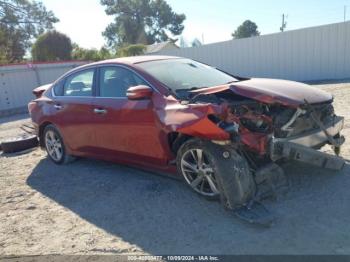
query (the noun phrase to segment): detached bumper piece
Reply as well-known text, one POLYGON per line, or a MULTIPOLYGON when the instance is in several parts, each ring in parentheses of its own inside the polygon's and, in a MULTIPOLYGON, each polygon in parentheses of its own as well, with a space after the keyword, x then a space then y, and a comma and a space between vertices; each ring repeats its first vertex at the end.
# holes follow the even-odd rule
POLYGON ((278 142, 273 146, 272 159, 284 158, 301 162, 313 165, 318 167, 330 169, 335 170, 341 170, 345 164, 345 160, 343 158, 333 155, 318 151, 309 147, 294 143, 290 142, 278 142))
POLYGON ((289 187, 289 182, 282 168, 274 163, 270 163, 260 168, 255 172, 254 176, 255 182, 257 186, 257 193, 255 198, 259 201, 269 198, 277 199, 280 194, 287 194, 289 187))
POLYGON ((238 209, 234 210, 234 214, 240 219, 249 223, 250 223, 266 227, 268 227, 272 226, 276 219, 274 215, 267 210, 260 202, 253 201, 250 205, 244 206, 238 209))
POLYGON ((255 197, 249 204, 238 209, 234 210, 234 214, 243 221, 262 226, 270 227, 276 219, 274 215, 259 201, 261 201, 267 198, 277 199, 279 194, 284 194, 288 191, 289 183, 287 178, 284 173, 283 169, 274 163, 270 163, 260 168, 255 172, 254 177, 257 188, 257 191, 255 197))

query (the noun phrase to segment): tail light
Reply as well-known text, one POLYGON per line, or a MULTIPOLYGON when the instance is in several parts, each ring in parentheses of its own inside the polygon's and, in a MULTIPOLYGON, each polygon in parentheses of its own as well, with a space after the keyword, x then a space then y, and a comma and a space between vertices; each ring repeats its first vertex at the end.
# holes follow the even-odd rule
POLYGON ((39 87, 37 88, 36 88, 32 91, 33 93, 36 97, 37 98, 39 98, 43 95, 42 94, 48 89, 43 87, 39 87))

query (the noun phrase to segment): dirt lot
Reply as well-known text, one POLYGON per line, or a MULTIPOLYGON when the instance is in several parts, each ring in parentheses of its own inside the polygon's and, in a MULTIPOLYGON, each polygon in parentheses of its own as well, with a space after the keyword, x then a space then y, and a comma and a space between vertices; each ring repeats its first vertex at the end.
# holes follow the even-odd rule
MULTIPOLYGON (((292 185, 290 192, 276 201, 266 202, 266 206, 275 213, 278 219, 272 228, 261 228, 245 224, 236 219, 228 212, 224 211, 220 204, 206 201, 190 191, 182 182, 142 171, 104 162, 83 159, 66 166, 57 166, 50 162, 43 151, 37 149, 28 153, 19 155, 0 155, 0 255, 67 254, 245 254, 350 254, 350 163, 340 172, 332 172, 292 163, 284 167, 292 185)), ((342 151, 345 158, 350 159, 350 84, 321 85, 320 87, 334 94, 337 114, 347 117, 344 134, 348 139, 342 151)), ((0 139, 17 133, 20 125, 28 120, 23 115, 0 120, 0 139)))

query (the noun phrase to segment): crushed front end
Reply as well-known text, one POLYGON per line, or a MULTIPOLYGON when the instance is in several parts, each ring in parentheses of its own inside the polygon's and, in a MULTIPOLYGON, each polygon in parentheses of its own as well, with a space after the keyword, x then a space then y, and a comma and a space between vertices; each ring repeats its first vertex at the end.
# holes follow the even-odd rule
POLYGON ((332 104, 333 99, 317 103, 310 104, 305 98, 300 104, 295 103, 287 104, 261 96, 257 99, 250 98, 236 94, 230 89, 219 92, 196 95, 193 100, 198 103, 208 102, 221 105, 224 109, 221 115, 212 114, 207 117, 219 127, 230 134, 230 143, 236 145, 241 154, 247 159, 254 174, 255 181, 259 188, 257 198, 261 199, 267 196, 276 196, 279 188, 285 189, 289 185, 282 169, 278 164, 283 160, 290 160, 302 162, 324 168, 340 170, 346 162, 339 156, 340 148, 346 139, 340 134, 344 124, 344 118, 336 115, 332 104), (327 144, 332 145, 335 155, 328 154, 318 150, 327 144))
POLYGON ((234 84, 212 87, 191 91, 188 99, 184 100, 179 104, 171 100, 157 111, 161 121, 170 131, 210 141, 228 152, 232 149, 237 152, 248 162, 250 172, 253 176, 255 185, 254 197, 250 202, 240 206, 230 205, 238 216, 249 221, 270 221, 270 217, 263 207, 259 204, 261 200, 267 197, 276 197, 280 192, 288 189, 289 185, 288 180, 280 166, 281 160, 291 160, 307 163, 323 168, 338 170, 344 166, 345 162, 339 155, 340 149, 345 140, 340 134, 344 124, 344 118, 336 115, 332 104, 333 100, 332 96, 322 91, 306 85, 289 81, 269 80, 259 80, 244 81, 234 84), (333 147, 335 154, 328 154, 318 150, 328 143, 333 147))
POLYGON ((219 94, 225 98, 224 106, 226 107, 226 114, 220 117, 216 116, 209 116, 219 126, 231 134, 231 140, 240 144, 241 148, 250 160, 253 166, 258 167, 261 163, 272 162, 282 159, 290 159, 304 162, 331 169, 340 169, 344 164, 344 159, 318 151, 323 146, 327 144, 331 145, 337 155, 339 155, 341 145, 346 141, 340 133, 343 128, 344 122, 344 118, 336 115, 333 108, 332 100, 316 104, 309 104, 307 100, 301 105, 297 107, 290 107, 276 103, 274 104, 268 104, 250 99, 240 98, 231 94, 219 94))

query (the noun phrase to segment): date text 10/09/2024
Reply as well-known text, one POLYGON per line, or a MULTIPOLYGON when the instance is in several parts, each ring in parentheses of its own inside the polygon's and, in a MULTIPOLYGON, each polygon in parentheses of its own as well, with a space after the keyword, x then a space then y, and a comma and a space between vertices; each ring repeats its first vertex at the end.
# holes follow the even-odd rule
POLYGON ((198 255, 196 256, 128 256, 128 261, 164 261, 162 260, 169 261, 218 261, 220 260, 219 257, 215 256, 198 255))

